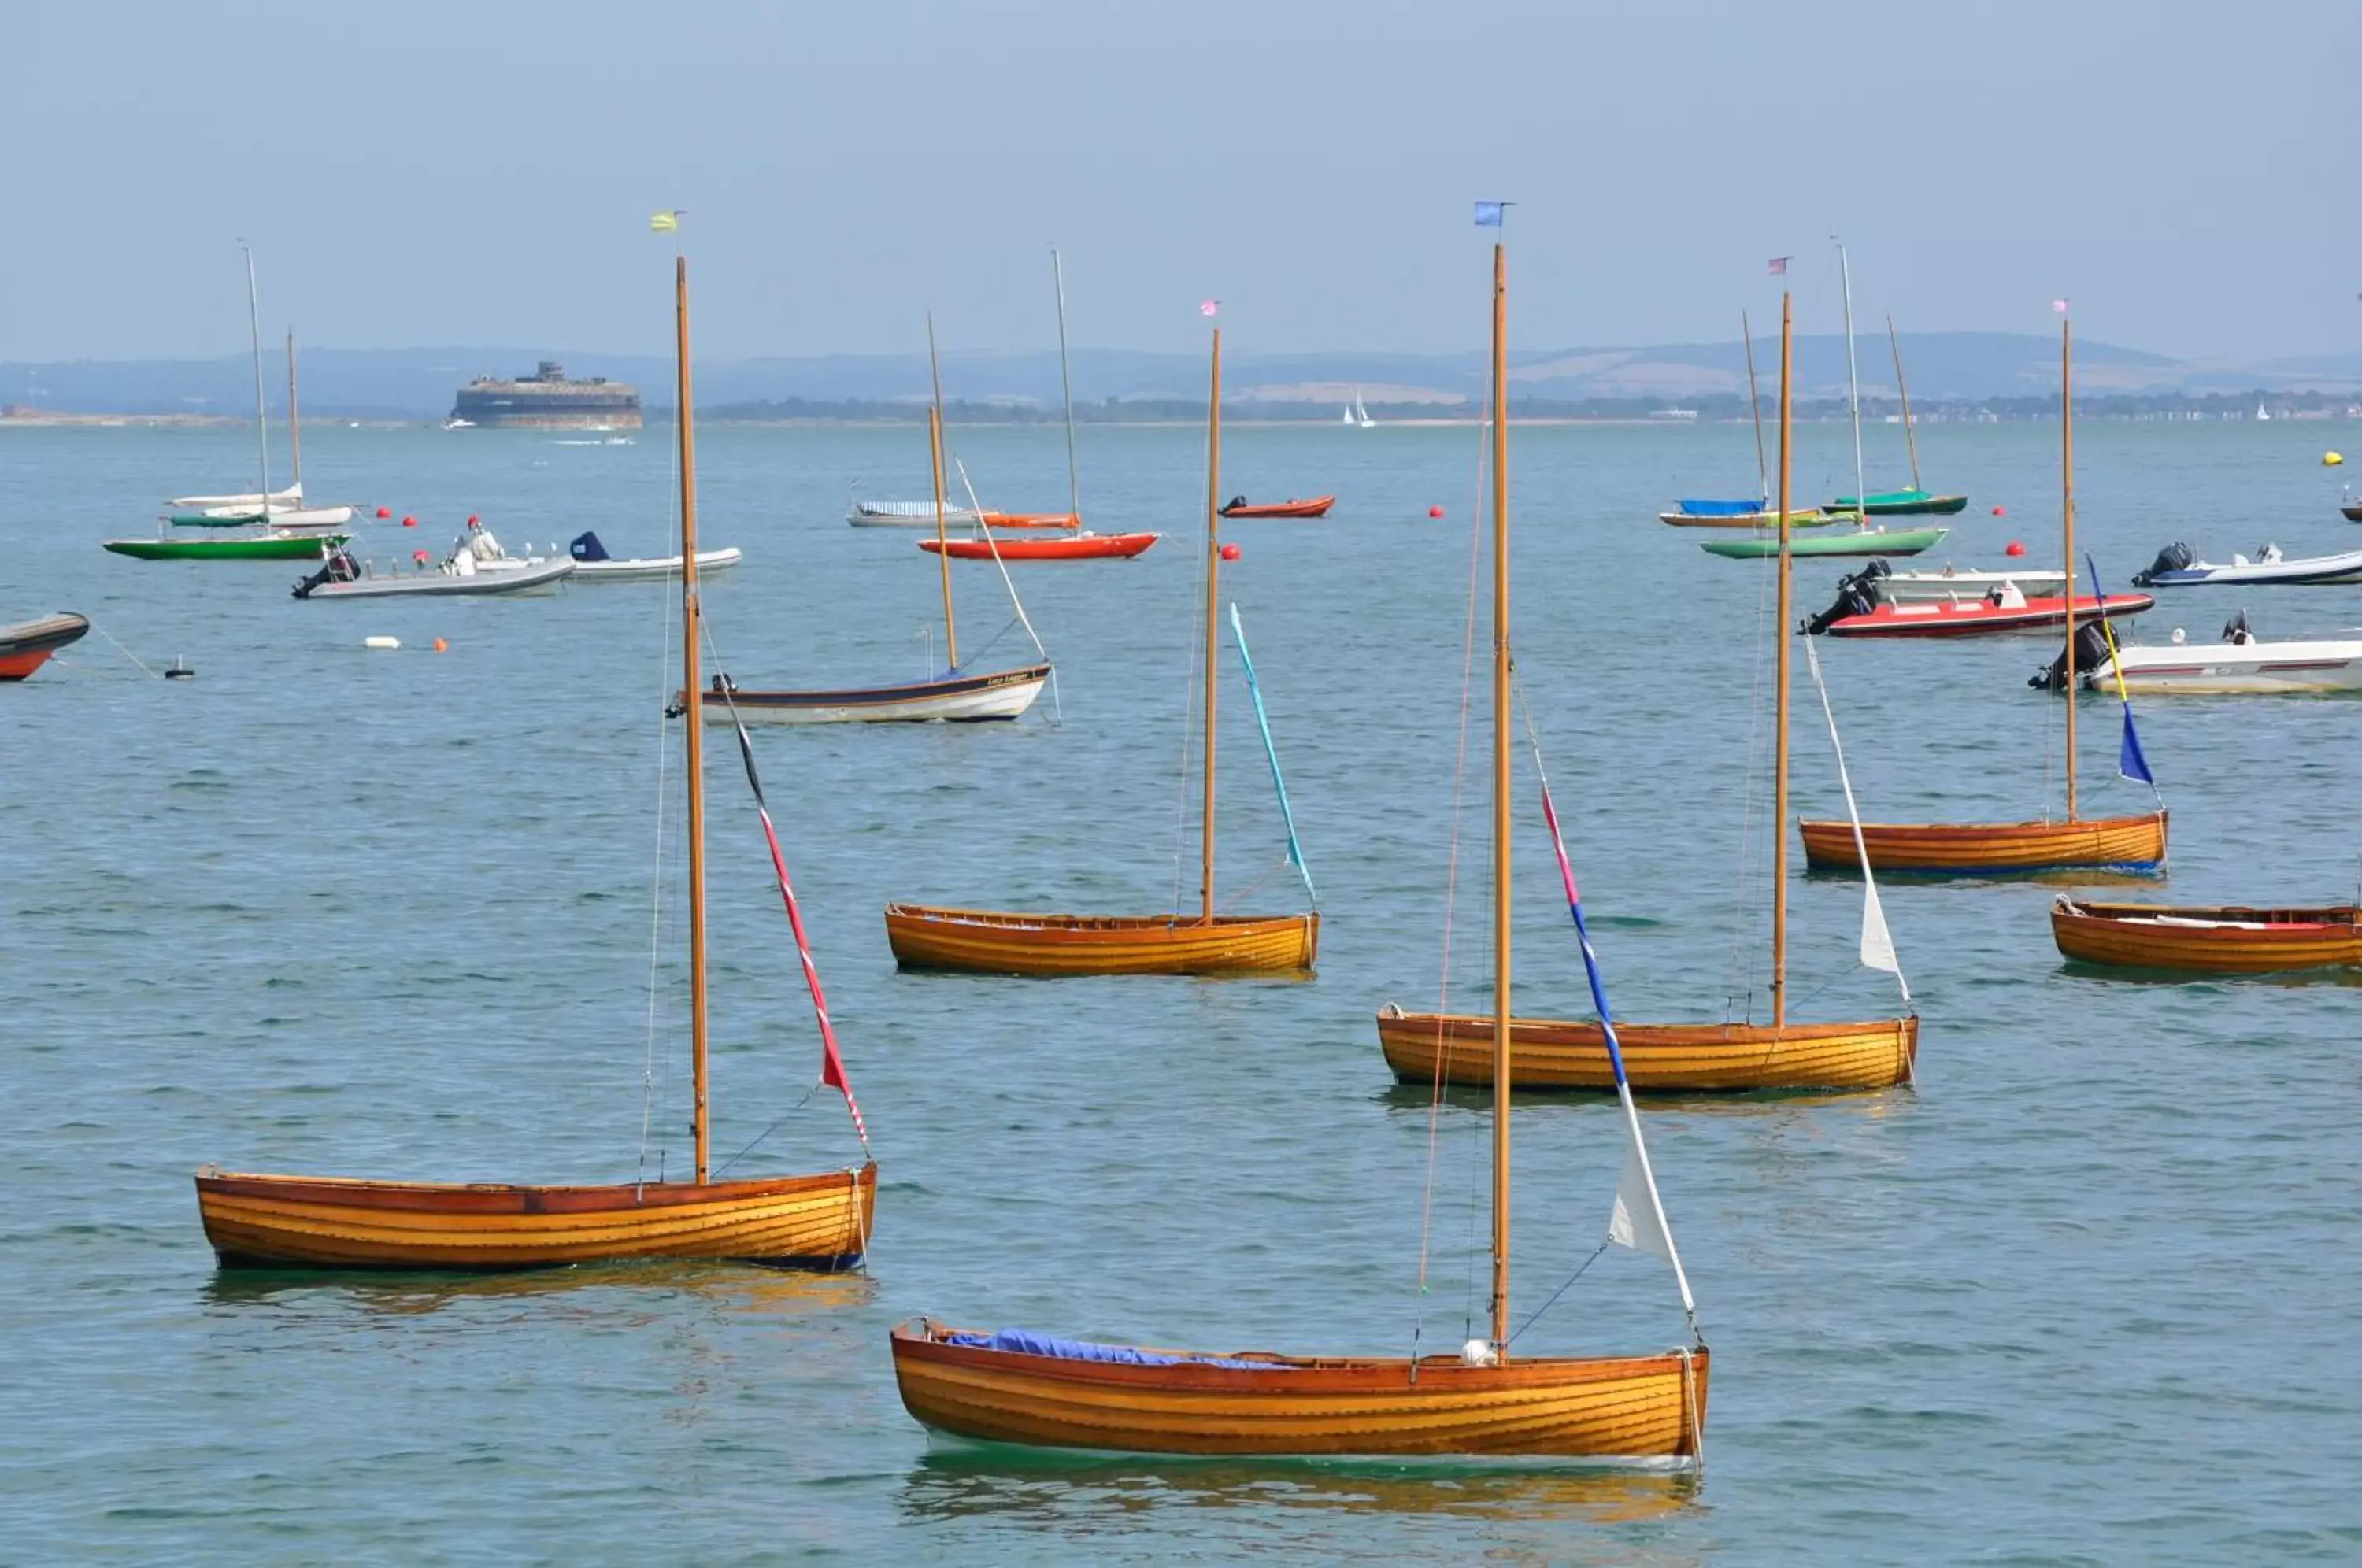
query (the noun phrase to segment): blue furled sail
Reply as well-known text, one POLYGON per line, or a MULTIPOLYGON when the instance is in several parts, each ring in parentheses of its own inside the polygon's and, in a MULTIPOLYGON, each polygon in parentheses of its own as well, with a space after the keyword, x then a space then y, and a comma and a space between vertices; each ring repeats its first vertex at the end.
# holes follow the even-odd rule
POLYGON ((1676 502, 1679 512, 1686 515, 1703 517, 1747 516, 1763 513, 1769 509, 1766 502, 1760 499, 1737 500, 1683 498, 1676 502))
POLYGON ((1259 729, 1261 733, 1286 829, 1287 844, 1286 859, 1299 871, 1309 899, 1317 909, 1318 898, 1300 845, 1264 705, 1235 602, 1231 606, 1231 621, 1259 729))
MULTIPOLYGON (((2097 620, 2110 650, 2111 666, 2115 671, 2123 718, 2119 762, 2119 775, 2128 780, 2148 784, 2162 807, 2162 798, 2144 755, 2120 666, 2115 663, 2115 646, 2109 622, 2103 613, 2097 620)), ((2087 552, 2086 559, 2091 574, 2094 593, 2104 606, 2105 594, 2101 585, 2094 558, 2087 552)))

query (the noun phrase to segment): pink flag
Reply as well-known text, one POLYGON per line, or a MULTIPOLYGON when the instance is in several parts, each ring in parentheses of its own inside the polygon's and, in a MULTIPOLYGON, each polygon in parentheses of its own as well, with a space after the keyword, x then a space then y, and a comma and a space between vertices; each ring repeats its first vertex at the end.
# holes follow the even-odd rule
POLYGON ((2069 311, 2069 300, 2062 298, 2052 301, 2052 307, 2055 313, 2065 314, 2069 311))
POLYGON ((1201 315, 1209 317, 1214 316, 1218 314, 1219 301, 1210 298, 1202 302, 1200 307, 1201 315))

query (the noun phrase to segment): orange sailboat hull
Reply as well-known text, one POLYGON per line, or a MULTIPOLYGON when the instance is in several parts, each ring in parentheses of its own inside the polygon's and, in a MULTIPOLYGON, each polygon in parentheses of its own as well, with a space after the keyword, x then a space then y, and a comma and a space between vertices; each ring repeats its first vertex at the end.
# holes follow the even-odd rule
POLYGON ((2070 959, 2099 965, 2217 973, 2257 973, 2362 965, 2362 927, 2355 906, 2290 908, 2166 906, 2132 903, 2079 902, 2061 897, 2050 911, 2054 939, 2060 953, 2070 959))
MULTIPOLYGON (((2162 866, 2167 856, 2168 813, 2161 811, 2136 816, 2012 823, 1861 824, 1862 846, 1875 870, 1974 874, 2077 867, 2115 867, 2146 871, 2162 866)), ((1798 821, 1809 867, 1829 870, 1858 869, 1861 862, 1849 821, 1798 821)))
POLYGON ((1309 971, 1315 964, 1320 919, 1315 912, 1286 917, 1218 916, 1210 925, 1182 915, 1120 917, 966 910, 895 902, 884 911, 889 946, 902 966, 1045 977, 1109 974, 1200 974, 1253 971, 1309 971))
POLYGON ((204 1231, 224 1265, 438 1270, 524 1268, 589 1262, 663 1258, 741 1260, 781 1265, 830 1268, 852 1266, 866 1250, 876 1193, 876 1166, 867 1163, 857 1170, 724 1182, 557 1187, 397 1182, 204 1171, 194 1179, 204 1231))
POLYGON ((1457 1357, 1319 1359, 1250 1354, 1221 1359, 1268 1364, 1245 1367, 1189 1360, 1171 1364, 1116 1364, 944 1343, 940 1325, 898 1326, 890 1339, 897 1379, 906 1409, 927 1427, 973 1440, 1096 1451, 1209 1455, 1676 1459, 1697 1455, 1705 1411, 1709 1353, 1704 1347, 1646 1356, 1518 1359, 1495 1367, 1464 1366, 1457 1357))
MULTIPOLYGON (((1789 1024, 1783 1028, 1743 1023, 1674 1025, 1618 1022, 1617 1037, 1634 1093, 1685 1094, 1782 1090, 1861 1090, 1889 1088, 1911 1080, 1920 1023, 1915 1016, 1851 1022, 1789 1024)), ((1493 1021, 1489 1016, 1407 1013, 1389 1008, 1377 1016, 1380 1044, 1389 1066, 1403 1082, 1487 1086, 1494 1082, 1493 1021)), ((1597 1023, 1516 1018, 1511 1024, 1511 1087, 1515 1089, 1613 1093, 1617 1084, 1597 1023)))

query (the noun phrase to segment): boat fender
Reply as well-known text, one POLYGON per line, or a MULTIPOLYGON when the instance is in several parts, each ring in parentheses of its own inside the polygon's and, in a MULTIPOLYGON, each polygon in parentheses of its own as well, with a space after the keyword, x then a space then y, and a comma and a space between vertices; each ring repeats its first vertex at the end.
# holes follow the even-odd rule
POLYGON ((372 650, 386 651, 398 650, 401 646, 399 638, 392 635, 371 635, 364 638, 364 647, 372 650))

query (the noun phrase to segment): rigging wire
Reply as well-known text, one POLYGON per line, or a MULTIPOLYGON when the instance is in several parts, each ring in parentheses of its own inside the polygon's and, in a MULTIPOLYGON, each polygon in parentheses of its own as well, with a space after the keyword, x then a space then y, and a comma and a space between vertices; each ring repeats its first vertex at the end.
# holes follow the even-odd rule
MULTIPOLYGON (((655 1127, 654 1110, 665 1088, 657 1047, 659 1011, 665 845, 669 840, 666 790, 670 755, 668 720, 664 715, 673 680, 672 613, 668 604, 668 582, 655 597, 662 609, 656 751, 657 758, 655 838, 651 879, 651 918, 646 1011, 646 1043, 643 1072, 643 1121, 637 1167, 639 1182, 644 1186, 655 1127)), ((679 447, 670 442, 670 479, 668 516, 670 532, 679 531, 679 447)), ((665 1181, 667 1144, 657 1143, 655 1150, 658 1183, 665 1181)))

